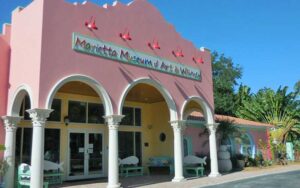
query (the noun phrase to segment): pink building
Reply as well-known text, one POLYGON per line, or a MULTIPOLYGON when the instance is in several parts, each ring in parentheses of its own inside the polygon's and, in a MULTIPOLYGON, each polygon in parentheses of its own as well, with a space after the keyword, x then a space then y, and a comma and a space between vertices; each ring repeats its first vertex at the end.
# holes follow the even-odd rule
POLYGON ((213 116, 213 97, 210 52, 204 48, 196 48, 191 42, 184 39, 178 34, 172 25, 166 22, 157 9, 144 0, 134 1, 126 5, 118 2, 100 7, 89 2, 71 4, 61 0, 35 0, 24 8, 18 7, 13 11, 11 29, 7 28, 1 39, 1 71, 5 71, 1 76, 1 114, 4 120, 6 131, 5 141, 6 149, 3 157, 11 159, 10 166, 5 184, 9 187, 13 185, 14 166, 23 163, 31 164, 31 187, 40 188, 44 180, 42 176, 46 158, 53 163, 64 163, 63 179, 67 180, 102 177, 108 177, 108 187, 119 187, 118 172, 118 157, 122 158, 134 155, 138 157, 140 165, 145 166, 151 157, 168 156, 174 172, 174 182, 183 181, 182 146, 182 131, 185 126, 184 117, 189 108, 198 108, 205 114, 206 124, 213 131, 210 137, 211 165, 211 176, 218 176, 218 171, 215 138, 215 126, 213 116), (6 101, 7 89, 9 94, 6 101))
MULTIPOLYGON (((112 5, 99 6, 88 2, 71 4, 61 0, 35 0, 24 8, 18 7, 12 13, 12 25, 4 25, 4 31, 0 38, 0 114, 5 121, 1 129, 0 143, 5 143, 6 149, 3 157, 9 160, 9 169, 4 180, 7 187, 13 187, 14 181, 15 167, 22 163, 30 164, 31 175, 30 184, 31 188, 41 188, 45 180, 41 174, 47 173, 44 169, 52 170, 62 166, 62 180, 74 180, 90 178, 108 177, 108 187, 120 187, 118 160, 135 155, 139 160, 138 165, 144 167, 146 171, 152 171, 146 167, 150 158, 169 158, 170 173, 174 175, 173 182, 184 181, 183 168, 183 152, 189 149, 182 146, 183 137, 194 134, 201 129, 188 127, 185 132, 187 118, 194 108, 204 114, 205 125, 210 131, 206 153, 210 158, 211 169, 210 177, 219 176, 217 159, 216 138, 216 126, 214 116, 213 90, 210 51, 204 48, 197 48, 190 42, 180 36, 172 25, 166 22, 157 9, 145 0, 137 0, 127 4, 116 2, 112 5)), ((193 154, 202 149, 197 140, 198 136, 193 136, 187 141, 193 144, 193 154)))

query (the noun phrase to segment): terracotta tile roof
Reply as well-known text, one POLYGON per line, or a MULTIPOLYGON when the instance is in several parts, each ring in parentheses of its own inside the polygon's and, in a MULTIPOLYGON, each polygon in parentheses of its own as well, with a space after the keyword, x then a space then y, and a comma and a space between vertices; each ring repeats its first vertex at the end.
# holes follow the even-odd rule
POLYGON ((238 118, 229 116, 221 115, 215 115, 215 120, 218 121, 226 120, 233 121, 233 123, 241 125, 256 126, 260 126, 273 127, 275 126, 270 124, 259 122, 254 121, 238 118))
MULTIPOLYGON (((242 125, 253 126, 258 126, 269 127, 273 127, 275 126, 270 124, 259 122, 253 121, 240 118, 238 118, 230 116, 222 115, 217 115, 216 113, 215 118, 215 120, 218 121, 227 121, 225 120, 233 121, 234 124, 242 125)), ((203 114, 201 112, 197 112, 195 111, 191 113, 191 116, 203 118, 203 114)))

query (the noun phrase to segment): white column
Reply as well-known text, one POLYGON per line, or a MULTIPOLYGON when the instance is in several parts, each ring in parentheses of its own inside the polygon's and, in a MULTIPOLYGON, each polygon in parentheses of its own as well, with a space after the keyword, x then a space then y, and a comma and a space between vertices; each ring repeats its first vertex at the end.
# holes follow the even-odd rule
POLYGON ((185 180, 184 176, 183 175, 183 144, 182 133, 186 126, 185 125, 185 121, 181 121, 177 120, 175 121, 171 121, 170 123, 173 129, 174 135, 174 164, 175 176, 172 180, 172 182, 180 182, 185 180))
POLYGON ((8 168, 4 178, 5 187, 10 188, 10 187, 14 187, 15 165, 15 158, 16 136, 17 124, 20 122, 21 118, 22 117, 14 116, 3 116, 2 118, 4 122, 5 131, 6 131, 5 139, 5 143, 4 160, 6 160, 8 164, 8 168))
POLYGON ((110 115, 108 116, 104 116, 108 125, 109 133, 109 142, 108 151, 109 149, 108 158, 108 183, 107 188, 118 188, 121 186, 119 182, 119 173, 118 154, 118 132, 119 124, 124 116, 122 115, 110 115))
POLYGON ((42 188, 43 186, 43 181, 44 159, 44 132, 46 120, 49 117, 50 113, 54 110, 48 109, 31 109, 26 111, 29 113, 32 120, 33 128, 32 144, 31 161, 31 172, 30 187, 33 188, 42 188))
POLYGON ((208 128, 209 132, 209 142, 210 150, 211 168, 211 172, 209 176, 210 177, 215 177, 220 176, 219 172, 218 171, 218 165, 217 152, 216 135, 216 130, 219 124, 215 123, 216 124, 207 124, 206 127, 208 128))

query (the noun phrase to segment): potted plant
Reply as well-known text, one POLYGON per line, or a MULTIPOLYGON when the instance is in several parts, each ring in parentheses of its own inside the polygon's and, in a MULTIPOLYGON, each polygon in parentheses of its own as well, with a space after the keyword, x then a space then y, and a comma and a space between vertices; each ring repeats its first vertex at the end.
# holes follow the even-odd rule
POLYGON ((245 166, 245 156, 242 154, 236 154, 237 164, 237 166, 239 169, 243 169, 245 166))
MULTIPOLYGON (((225 119, 223 120, 218 120, 216 121, 220 124, 219 125, 216 132, 218 147, 219 145, 218 157, 218 161, 219 171, 222 172, 229 172, 233 169, 232 168, 231 154, 229 151, 230 146, 225 142, 228 140, 233 137, 238 137, 241 133, 239 127, 234 125, 234 121, 229 119, 225 119)), ((203 132, 199 134, 199 137, 203 135, 210 133, 206 127, 203 132)), ((203 143, 203 146, 207 144, 209 142, 207 141, 203 143)))
MULTIPOLYGON (((0 160, 0 188, 4 187, 3 183, 2 179, 3 181, 3 177, 7 170, 8 165, 6 161, 7 160, 0 160)), ((2 145, 0 145, 0 152, 5 150, 5 147, 2 145)))

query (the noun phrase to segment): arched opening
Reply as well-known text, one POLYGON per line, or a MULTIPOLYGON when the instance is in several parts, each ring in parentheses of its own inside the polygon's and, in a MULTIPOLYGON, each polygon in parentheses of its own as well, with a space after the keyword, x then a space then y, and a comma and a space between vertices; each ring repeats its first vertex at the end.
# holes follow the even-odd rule
MULTIPOLYGON (((46 109, 50 109, 53 101, 54 97, 60 88, 65 84, 71 82, 79 82, 83 84, 88 85, 97 95, 97 97, 101 97, 100 98, 103 103, 103 104, 105 111, 105 115, 111 115, 113 114, 113 110, 112 105, 110 98, 108 94, 102 85, 94 79, 90 77, 83 75, 70 75, 58 81, 51 90, 47 98, 45 106, 46 109)), ((80 88, 76 88, 79 89, 80 91, 80 88)))
POLYGON ((35 107, 34 106, 33 102, 34 103, 31 90, 27 85, 21 85, 16 91, 13 97, 12 102, 10 105, 9 112, 7 113, 13 116, 18 116, 20 115, 25 117, 25 115, 27 120, 29 117, 29 116, 25 110, 35 107), (20 112, 22 109, 22 113, 20 112), (25 106, 26 104, 26 108, 25 106))
POLYGON ((138 81, 131 84, 124 92, 120 105, 119 113, 125 115, 120 124, 119 131, 119 158, 122 159, 133 155, 138 157, 141 165, 150 167, 145 169, 151 173, 172 173, 173 169, 169 167, 173 164, 174 149, 173 144, 174 137, 172 128, 169 122, 172 118, 177 119, 177 113, 174 102, 168 92, 160 85, 157 82, 150 80, 138 81), (156 170, 155 166, 161 166, 162 168, 156 170))
POLYGON ((242 154, 249 157, 254 158, 256 153, 255 152, 255 145, 251 135, 248 133, 243 133, 238 137, 234 138, 236 145, 237 148, 235 149, 238 151, 242 154))
POLYGON ((27 110, 32 108, 32 106, 33 102, 30 94, 31 94, 29 89, 22 86, 18 90, 15 95, 14 98, 11 108, 11 114, 14 116, 18 116, 23 117, 21 121, 18 126, 16 133, 15 159, 15 163, 16 167, 21 163, 25 163, 30 164, 31 160, 32 130, 32 126, 31 119, 27 111, 27 110))
POLYGON ((82 179, 102 177, 107 175, 107 142, 107 126, 105 126, 105 119, 102 117, 107 114, 106 109, 111 111, 111 107, 107 107, 108 102, 110 106, 110 101, 104 101, 106 98, 102 92, 98 88, 99 85, 95 85, 96 81, 90 82, 88 78, 83 81, 76 79, 66 79, 56 84, 52 91, 56 93, 50 93, 48 99, 48 108, 53 109, 53 111, 48 119, 45 132, 45 160, 57 163, 64 162, 65 176, 67 180, 82 179))
POLYGON ((208 133, 206 129, 205 131, 205 126, 207 121, 207 117, 205 115, 203 107, 197 101, 193 100, 188 100, 190 101, 186 102, 184 108, 182 112, 182 116, 183 120, 186 120, 186 123, 187 127, 184 132, 184 147, 184 151, 190 155, 195 155, 200 157, 204 157, 209 155, 209 148, 208 133))

